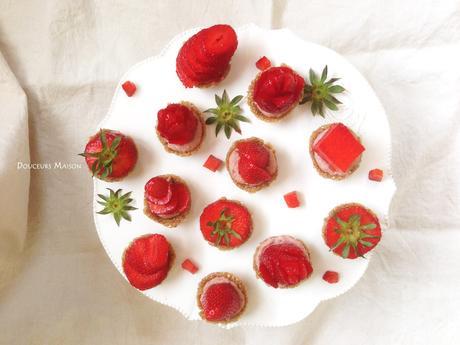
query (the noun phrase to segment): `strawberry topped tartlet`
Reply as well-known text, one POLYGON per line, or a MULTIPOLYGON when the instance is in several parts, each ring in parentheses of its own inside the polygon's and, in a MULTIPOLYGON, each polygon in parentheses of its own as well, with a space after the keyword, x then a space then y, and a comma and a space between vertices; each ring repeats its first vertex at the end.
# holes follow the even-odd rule
POLYGON ((170 104, 167 107, 160 110, 157 115, 157 122, 156 131, 159 139, 166 151, 181 156, 189 156, 198 150, 204 138, 205 128, 201 113, 193 104, 186 102, 170 104))
POLYGON ((176 59, 176 72, 183 85, 188 88, 195 87, 207 87, 218 83, 226 77, 230 69, 230 61, 236 50, 238 45, 238 41, 236 33, 230 25, 218 24, 204 29, 195 34, 184 43, 179 52, 176 59))
POLYGON ((254 255, 253 264, 254 269, 258 277, 262 279, 268 285, 275 288, 289 288, 294 287, 306 279, 312 274, 313 270, 310 260, 310 255, 308 249, 302 241, 290 236, 283 235, 268 238, 259 244, 254 255))
POLYGON ((84 153, 79 154, 84 157, 87 165, 94 177, 108 182, 119 181, 128 175, 134 168, 136 164, 138 156, 137 149, 132 138, 125 135, 118 131, 106 129, 101 129, 99 132, 91 137, 86 145, 84 153))
POLYGON ((289 67, 284 65, 279 67, 271 67, 259 73, 250 85, 248 93, 248 103, 253 113, 262 120, 271 122, 280 120, 291 112, 299 103, 302 99, 305 82, 303 78, 289 67))
POLYGON ((134 239, 129 245, 124 252, 122 260, 123 271, 131 285, 140 290, 144 290, 152 288, 160 284, 166 278, 174 260, 175 255, 172 247, 164 236, 160 234, 148 234, 134 239))
POLYGON ((365 149, 361 142, 359 137, 348 127, 341 123, 335 123, 322 126, 313 132, 310 138, 310 155, 316 169, 322 177, 338 180, 343 179, 353 173, 359 166, 361 160, 361 156, 365 149))
POLYGON ((227 169, 233 181, 239 188, 252 193, 269 186, 277 177, 278 167, 275 150, 271 146, 260 139, 255 137, 236 141, 231 147, 227 153, 226 162, 227 169))
POLYGON ((175 227, 181 223, 189 213, 191 205, 191 195, 186 182, 176 175, 161 175, 153 178, 148 181, 145 186, 144 205, 144 212, 148 217, 157 222, 168 227, 175 227))
POLYGON ((203 278, 199 284, 197 295, 197 303, 200 310, 200 315, 202 319, 210 322, 221 323, 229 323, 237 320, 244 311, 247 303, 246 289, 243 283, 239 278, 232 274, 227 272, 216 272, 210 274, 203 278))
POLYGON ((252 230, 252 219, 251 215, 245 206, 239 202, 222 198, 206 206, 200 217, 200 227, 203 237, 208 243, 221 249, 232 249, 241 245, 250 237, 252 230))
POLYGON ((363 255, 373 249, 379 242, 381 238, 381 227, 377 216, 369 209, 357 203, 351 203, 338 206, 331 211, 329 215, 325 220, 323 228, 323 237, 326 244, 334 253, 347 259, 355 259, 358 257, 363 257, 363 255))

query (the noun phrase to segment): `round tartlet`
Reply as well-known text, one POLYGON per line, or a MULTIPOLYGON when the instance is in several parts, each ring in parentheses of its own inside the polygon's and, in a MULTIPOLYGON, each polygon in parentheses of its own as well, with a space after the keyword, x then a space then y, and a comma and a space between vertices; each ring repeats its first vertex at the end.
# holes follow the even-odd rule
POLYGON ((200 317, 204 320, 215 323, 220 323, 224 324, 236 321, 241 316, 245 310, 247 302, 247 295, 245 286, 241 280, 238 277, 231 273, 225 272, 215 272, 206 276, 200 281, 197 293, 197 304, 200 310, 200 317), (216 299, 215 295, 216 291, 210 292, 209 288, 218 284, 229 284, 226 288, 230 288, 230 298, 237 298, 237 306, 225 304, 233 301, 221 300, 229 297, 218 293, 217 300, 211 300, 216 299), (220 316, 214 316, 217 312, 224 314, 220 316), (216 308, 225 308, 228 310, 216 310, 216 308))
MULTIPOLYGON (((331 126, 335 125, 335 123, 331 123, 322 126, 317 129, 311 134, 309 144, 309 151, 311 159, 315 168, 319 174, 323 177, 330 179, 337 180, 341 180, 347 177, 357 170, 360 164, 361 160, 362 154, 356 159, 346 173, 343 173, 338 171, 334 171, 329 167, 328 163, 323 160, 318 154, 313 151, 313 147, 318 140, 322 137, 331 126)), ((348 127, 347 127, 354 137, 361 143, 359 136, 355 133, 348 127)))
POLYGON ((275 149, 271 145, 256 137, 251 137, 251 138, 239 140, 233 143, 226 156, 226 168, 233 182, 241 189, 251 193, 256 192, 267 187, 276 179, 278 172, 278 166, 275 149), (238 152, 238 144, 245 143, 253 141, 267 150, 269 156, 267 165, 261 169, 265 170, 270 175, 270 179, 255 184, 246 182, 240 174, 239 172, 240 156, 238 152))
POLYGON ((248 103, 252 112, 260 119, 269 122, 279 121, 290 113, 299 103, 303 97, 304 81, 302 77, 291 68, 285 65, 277 67, 271 67, 259 73, 251 83, 248 92, 248 103), (270 99, 265 99, 265 105, 258 98, 263 97, 267 98, 264 93, 270 92, 273 99, 284 97, 285 104, 281 107, 270 99), (286 75, 290 81, 290 90, 278 90, 286 86, 286 75), (279 86, 275 93, 269 89, 275 86, 279 86), (284 79, 278 77, 282 75, 284 79), (273 82, 274 79, 277 83, 273 82))
POLYGON ((373 211, 358 203, 347 203, 335 207, 325 219, 322 231, 323 238, 325 243, 333 253, 346 259, 355 259, 358 257, 362 257, 368 252, 375 248, 380 241, 382 235, 381 230, 381 226, 378 217, 373 211))
MULTIPOLYGON (((144 214, 153 220, 167 227, 176 227, 188 216, 191 206, 191 194, 186 182, 178 176, 170 174, 153 177, 147 182, 144 197, 144 214), (167 180, 171 185, 178 184, 182 185, 182 192, 187 195, 181 195, 182 199, 177 200, 176 206, 171 206, 172 208, 171 213, 167 214, 155 212, 156 207, 154 205, 152 197, 149 197, 147 189, 149 182, 156 178, 161 178, 167 180), (177 214, 173 213, 175 207, 177 207, 177 214), (184 203, 177 206, 180 202, 184 203), (185 197, 185 200, 182 198, 185 197)), ((168 202, 164 203, 158 203, 156 204, 161 210, 161 206, 168 207, 168 202)), ((169 201, 175 196, 171 195, 169 201)), ((175 198, 179 198, 178 194, 175 198)))
POLYGON ((186 109, 197 119, 197 124, 193 138, 189 142, 182 144, 175 144, 168 141, 160 132, 159 128, 159 123, 160 119, 157 120, 156 132, 159 139, 164 148, 167 152, 175 154, 179 156, 189 156, 198 151, 204 139, 205 133, 205 125, 202 114, 195 105, 189 102, 183 102, 176 104, 170 104, 165 108, 160 110, 159 113, 166 110, 171 106, 176 106, 185 107, 182 109, 186 109))
POLYGON ((175 253, 173 248, 166 238, 166 237, 160 234, 147 234, 134 239, 123 252, 122 261, 123 270, 127 279, 132 286, 140 290, 146 290, 161 284, 166 279, 175 259, 175 253))
POLYGON ((298 285, 309 277, 313 271, 311 264, 309 251, 305 244, 300 240, 288 235, 270 237, 260 243, 256 249, 253 259, 253 267, 257 277, 261 279, 269 286, 275 288, 292 288, 298 285), (285 256, 290 258, 286 262, 284 259, 285 256), (276 267, 275 271, 272 270, 276 267))

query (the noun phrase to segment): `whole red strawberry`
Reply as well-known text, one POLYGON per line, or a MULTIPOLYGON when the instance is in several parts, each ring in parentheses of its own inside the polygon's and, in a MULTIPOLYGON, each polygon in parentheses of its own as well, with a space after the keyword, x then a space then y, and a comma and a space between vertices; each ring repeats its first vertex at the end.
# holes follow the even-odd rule
POLYGON ((237 35, 231 26, 222 24, 218 24, 202 30, 187 40, 181 48, 176 59, 176 71, 179 78, 185 87, 200 87, 219 82, 224 79, 228 72, 230 67, 230 61, 238 45, 237 35))
POLYGON ((359 204, 353 203, 338 206, 332 210, 325 222, 323 229, 323 235, 326 245, 335 253, 345 258, 352 259, 359 257, 363 257, 363 255, 371 250, 377 245, 381 238, 381 227, 377 216, 370 210, 359 204))
POLYGON ((158 285, 165 279, 171 266, 174 255, 172 248, 167 240, 163 235, 157 234, 152 234, 136 238, 128 247, 125 251, 123 257, 123 269, 130 284, 141 290, 145 290, 158 285))
POLYGON ((86 164, 94 176, 102 180, 109 181, 115 181, 120 180, 129 174, 133 169, 137 161, 138 156, 136 147, 133 140, 129 137, 117 131, 102 128, 99 132, 91 137, 86 145, 84 153, 79 154, 85 158, 86 164))
POLYGON ((231 249, 239 246, 245 242, 250 236, 252 229, 252 217, 246 207, 239 202, 222 198, 208 205, 203 211, 200 217, 200 228, 203 236, 210 244, 223 249, 231 249))

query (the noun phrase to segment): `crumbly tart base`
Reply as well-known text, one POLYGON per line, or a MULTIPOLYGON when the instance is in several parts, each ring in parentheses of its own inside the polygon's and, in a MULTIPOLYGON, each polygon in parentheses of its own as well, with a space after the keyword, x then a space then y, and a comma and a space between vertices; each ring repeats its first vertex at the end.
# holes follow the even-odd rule
MULTIPOLYGON (((189 207, 183 212, 174 217, 170 218, 162 218, 157 215, 152 213, 149 208, 147 200, 144 195, 144 214, 148 217, 154 221, 163 225, 170 228, 175 228, 186 218, 189 213, 191 208, 191 204, 192 200, 191 201, 189 207)), ((171 174, 161 175, 159 177, 167 178, 171 178, 172 181, 176 183, 181 183, 185 185, 189 189, 186 183, 183 179, 178 176, 171 174)))
POLYGON ((203 278, 200 282, 198 286, 197 295, 197 304, 200 310, 199 314, 202 319, 210 323, 225 324, 231 323, 237 321, 244 312, 246 308, 247 302, 247 294, 246 289, 244 284, 238 277, 231 273, 227 272, 215 272, 210 274, 209 274, 203 278), (207 320, 204 316, 203 307, 200 300, 203 293, 203 289, 206 283, 212 279, 217 277, 224 277, 234 283, 241 292, 244 297, 243 306, 239 313, 235 315, 232 319, 221 321, 215 321, 207 320))
MULTIPOLYGON (((272 117, 267 116, 264 114, 262 112, 254 101, 253 95, 254 93, 254 88, 256 83, 264 71, 260 71, 252 81, 249 87, 247 94, 247 102, 253 114, 258 118, 264 121, 269 122, 277 122, 281 120, 287 116, 293 109, 297 107, 302 99, 304 94, 303 89, 300 95, 298 100, 292 104, 290 108, 289 108, 284 112, 276 116, 272 117)), ((290 67, 284 64, 280 66, 290 67)), ((296 73, 298 73, 293 70, 294 69, 290 68, 296 73)))
MULTIPOLYGON (((375 212, 370 209, 359 203, 354 202, 352 203, 340 204, 332 209, 324 220, 322 231, 322 235, 324 242, 327 246, 325 233, 326 234, 327 223, 330 218, 334 217, 336 213, 340 211, 341 209, 355 206, 360 207, 364 209, 376 218, 379 225, 381 229, 380 221, 378 217, 375 213, 375 212)), ((340 258, 344 258, 342 256, 338 254, 331 250, 332 253, 340 257, 340 258)))
MULTIPOLYGON (((168 240, 169 246, 169 257, 168 272, 162 282, 167 279, 167 277, 171 269, 172 268, 176 258, 176 255, 174 249, 168 240)), ((150 236, 153 234, 144 234, 146 235, 139 236, 132 240, 123 252, 122 257, 122 269, 125 261, 125 255, 128 248, 132 245, 135 240, 141 238, 150 236)), ((155 286, 161 285, 161 283, 157 285, 155 286)), ((153 288, 156 286, 152 287, 153 288)), ((143 291, 145 290, 140 290, 143 291)))
MULTIPOLYGON (((253 258, 253 268, 256 274, 257 279, 261 279, 266 285, 272 288, 274 288, 274 287, 266 283, 262 277, 256 263, 256 259, 263 244, 267 241, 271 239, 274 239, 281 236, 285 236, 290 237, 290 238, 300 242, 304 248, 307 254, 307 259, 310 263, 311 265, 311 256, 309 251, 307 247, 303 241, 299 239, 289 235, 280 235, 278 236, 272 236, 267 238, 260 243, 259 244, 256 249, 253 258)), ((310 277, 312 273, 310 273, 310 274, 296 284, 287 286, 278 286, 278 288, 282 289, 295 288, 310 277)))
POLYGON ((249 137, 251 138, 238 140, 234 142, 230 148, 227 153, 225 163, 226 161, 226 167, 229 174, 234 184, 241 189, 246 191, 250 193, 254 193, 269 186, 278 176, 278 164, 276 156, 276 150, 268 143, 266 143, 262 140, 256 137, 249 137), (272 152, 275 159, 276 165, 276 170, 272 177, 272 179, 268 181, 258 185, 252 186, 245 184, 239 182, 234 179, 230 171, 229 160, 231 153, 235 150, 238 143, 241 142, 248 141, 251 140, 255 140, 262 144, 266 147, 272 152))
MULTIPOLYGON (((347 177, 357 170, 360 164, 362 155, 355 161, 349 170, 345 175, 333 175, 329 173, 322 170, 317 163, 315 157, 314 158, 313 144, 316 139, 319 135, 325 131, 329 128, 336 123, 330 123, 332 124, 327 124, 320 127, 313 132, 310 137, 309 146, 309 150, 310 156, 314 166, 317 171, 322 177, 334 180, 341 180, 347 177)), ((361 142, 359 136, 355 133, 349 128, 348 128, 355 138, 361 142)))
POLYGON ((202 135, 199 143, 196 147, 189 151, 182 152, 171 149, 168 145, 168 143, 160 134, 156 126, 156 133, 160 142, 168 153, 172 153, 182 157, 186 157, 191 155, 198 151, 201 146, 205 136, 205 130, 206 128, 202 113, 198 109, 195 105, 189 102, 183 101, 180 103, 188 108, 196 115, 199 120, 199 124, 202 129, 202 135))
POLYGON ((249 213, 251 217, 250 220, 251 221, 250 226, 250 230, 248 236, 245 241, 238 246, 236 247, 231 247, 219 245, 216 245, 215 243, 208 241, 205 239, 208 243, 208 244, 217 248, 221 250, 226 251, 241 247, 245 243, 248 241, 252 234, 253 228, 252 214, 251 213, 247 207, 241 202, 237 200, 233 200, 225 198, 226 197, 222 197, 218 200, 221 201, 227 201, 232 202, 244 207, 249 213))

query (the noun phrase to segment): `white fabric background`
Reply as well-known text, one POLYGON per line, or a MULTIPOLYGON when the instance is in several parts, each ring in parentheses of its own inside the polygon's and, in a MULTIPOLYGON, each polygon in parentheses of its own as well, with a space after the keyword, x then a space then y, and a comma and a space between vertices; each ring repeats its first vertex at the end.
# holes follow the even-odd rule
POLYGON ((236 1, 47 0, 0 0, 0 81, 0 344, 214 344, 456 344, 460 335, 460 68, 460 2, 454 0, 366 1, 320 0, 236 1), (157 53, 176 34, 189 28, 220 22, 238 25, 253 22, 264 27, 288 27, 305 39, 333 48, 351 60, 370 82, 386 108, 393 136, 393 170, 398 189, 391 206, 391 227, 375 254, 363 279, 349 292, 338 298, 321 304, 311 316, 298 324, 279 329, 239 328, 227 331, 199 322, 188 322, 178 312, 148 300, 129 286, 112 265, 97 238, 91 215, 92 182, 85 170, 36 170, 30 171, 17 170, 17 162, 53 163, 58 162, 82 162, 76 155, 107 110, 117 81, 132 64, 157 53))

